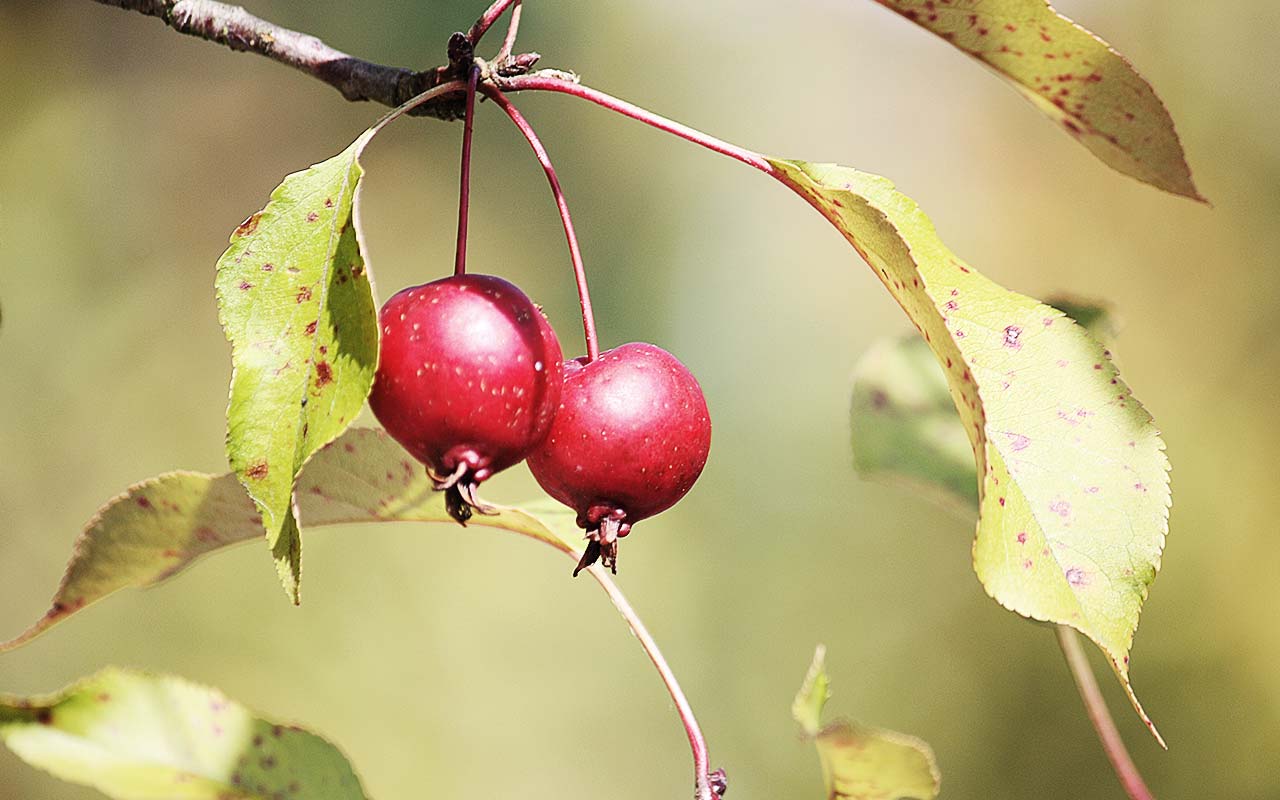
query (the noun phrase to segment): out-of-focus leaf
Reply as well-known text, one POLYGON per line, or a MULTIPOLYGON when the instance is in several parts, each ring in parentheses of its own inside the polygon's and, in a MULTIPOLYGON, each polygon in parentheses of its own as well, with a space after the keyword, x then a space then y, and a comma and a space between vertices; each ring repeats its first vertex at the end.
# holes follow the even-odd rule
POLYGON ((290 500, 298 471, 314 452, 340 434, 358 414, 370 390, 377 361, 378 338, 375 303, 358 240, 355 197, 363 171, 357 159, 376 131, 371 128, 339 155, 285 178, 264 209, 247 218, 232 234, 230 246, 218 262, 217 291, 221 322, 232 347, 233 372, 228 410, 227 451, 231 467, 257 505, 285 591, 295 603, 299 600, 301 538, 290 500))
POLYGON ((1095 338, 1102 342, 1107 343, 1114 339, 1119 332, 1120 322, 1111 305, 1104 300, 1089 298, 1082 298, 1071 295, 1059 294, 1047 298, 1045 302, 1061 311, 1087 330, 1095 338))
MULTIPOLYGON (((865 478, 898 481, 911 485, 916 491, 935 495, 946 506, 968 516, 977 506, 976 478, 972 448, 952 401, 945 376, 927 343, 917 334, 884 338, 872 346, 855 367, 851 409, 851 431, 855 469, 865 478)), ((1102 341, 1114 335, 1114 324, 1107 306, 1093 301, 1053 298, 1047 303, 1063 311, 1102 341)))
POLYGON ((864 478, 884 478, 905 482, 917 491, 934 496, 967 515, 977 504, 977 486, 972 447, 958 416, 944 376, 930 347, 917 335, 882 339, 870 348, 855 368, 851 408, 851 433, 855 468, 864 478))
POLYGON ((947 249, 920 208, 884 178, 844 167, 772 160, 777 177, 818 209, 853 245, 907 313, 945 371, 949 389, 975 454, 979 486, 979 519, 973 552, 975 570, 989 594, 1005 607, 1033 619, 1069 625, 1090 637, 1105 652, 1137 711, 1154 735, 1160 738, 1133 693, 1128 677, 1128 656, 1142 604, 1157 571, 1166 534, 1169 503, 1168 461, 1151 417, 1130 393, 1103 347, 1058 310, 1005 289, 977 273, 947 249))
MULTIPOLYGON (((0 645, 0 652, 21 646, 78 611, 120 589, 151 586, 185 569, 205 554, 259 538, 261 534, 261 518, 234 476, 175 472, 137 484, 104 506, 82 532, 49 611, 21 636, 0 645)), ((423 468, 410 460, 401 447, 378 429, 351 429, 315 455, 300 477, 296 502, 300 519, 310 526, 369 521, 417 521, 454 523, 445 510, 442 493, 433 491, 423 468)), ((578 532, 571 513, 559 506, 538 511, 538 516, 506 507, 491 515, 475 515, 469 525, 507 530, 534 538, 577 558, 581 548, 569 542, 578 532)))
POLYGON ((819 645, 807 676, 792 706, 793 715, 807 737, 813 740, 820 758, 828 798, 847 798, 851 800, 932 800, 938 796, 940 777, 932 750, 926 743, 918 739, 891 731, 869 728, 842 720, 820 728, 820 716, 828 696, 829 681, 825 673, 825 649, 819 645))
POLYGON ((314 800, 363 800, 365 794, 350 764, 334 745, 307 731, 263 719, 215 690, 174 678, 110 669, 51 696, 30 698, 0 697, 0 739, 23 760, 66 781, 94 787, 117 800, 263 800, 292 797, 314 800))
POLYGON ((1154 90, 1126 59, 1096 35, 1056 12, 1045 0, 875 0, 882 5, 929 30, 1001 75, 1033 104, 1113 169, 1167 191, 1201 201, 1170 115, 1154 90))

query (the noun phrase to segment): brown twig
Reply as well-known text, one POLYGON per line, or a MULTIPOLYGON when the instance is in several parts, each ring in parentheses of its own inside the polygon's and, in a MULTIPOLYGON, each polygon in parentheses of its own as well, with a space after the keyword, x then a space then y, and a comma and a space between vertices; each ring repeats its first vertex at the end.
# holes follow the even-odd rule
MULTIPOLYGON (((444 67, 420 71, 377 64, 353 57, 329 46, 314 36, 284 28, 254 16, 242 8, 213 0, 94 0, 100 3, 156 17, 178 32, 222 44, 235 51, 256 53, 303 72, 336 88, 347 100, 375 102, 390 107, 396 107, 427 90, 457 77, 444 67)), ((461 95, 442 98, 413 110, 412 114, 450 120, 464 116, 461 95)))

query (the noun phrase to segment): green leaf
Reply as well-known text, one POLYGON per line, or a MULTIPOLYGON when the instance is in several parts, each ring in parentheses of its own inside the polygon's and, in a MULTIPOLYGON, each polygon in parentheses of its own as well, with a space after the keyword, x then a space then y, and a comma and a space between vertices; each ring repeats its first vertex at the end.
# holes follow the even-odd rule
POLYGON ((284 796, 314 800, 359 800, 367 797, 346 758, 331 743, 307 731, 263 719, 215 690, 174 678, 110 669, 51 696, 31 698, 0 697, 0 739, 21 759, 66 781, 94 787, 117 800, 267 800, 284 796))
POLYGON ((875 0, 882 5, 935 34, 992 69, 1108 166, 1163 190, 1204 202, 1195 185, 1172 119, 1154 90, 1126 59, 1096 35, 1056 12, 1046 0, 960 0, 956 2, 933 2, 929 0, 875 0))
POLYGON ((250 217, 232 233, 231 245, 218 262, 217 289, 221 323, 232 346, 233 373, 228 410, 227 452, 231 467, 257 505, 284 588, 295 604, 299 599, 301 537, 290 501, 296 476, 311 454, 340 434, 359 413, 370 390, 377 361, 378 339, 375 302, 358 241, 355 196, 363 171, 357 158, 377 129, 371 128, 339 155, 285 178, 264 209, 250 217))
POLYGON ((1070 295, 1055 295, 1047 299, 1046 303, 1061 311, 1089 332, 1095 338, 1104 343, 1114 339, 1119 331, 1120 323, 1111 305, 1104 300, 1089 298, 1082 298, 1070 295))
MULTIPOLYGON (((884 338, 872 346, 855 367, 851 409, 851 431, 855 469, 864 478, 889 480, 907 484, 918 492, 935 496, 945 506, 967 516, 977 508, 976 479, 972 449, 949 393, 946 377, 926 342, 915 334, 884 338)), ((1114 324, 1106 305, 1093 301, 1055 298, 1048 301, 1102 340, 1114 336, 1114 324)))
POLYGON ((907 313, 946 372, 949 389, 974 452, 979 484, 979 519, 973 552, 975 571, 989 594, 1001 605, 1029 618, 1069 625, 1092 639, 1105 652, 1138 714, 1160 739, 1132 691, 1128 676, 1128 656, 1142 604, 1158 568, 1166 533, 1170 497, 1164 445, 1148 414, 1121 379, 1103 347, 1058 310, 1005 289, 978 274, 946 248, 922 210, 884 178, 844 167, 772 160, 777 177, 816 207, 853 245, 907 313))
MULTIPOLYGON (((152 586, 185 569, 202 556, 261 536, 261 518, 233 474, 219 476, 177 471, 141 483, 110 501, 89 523, 76 544, 69 565, 48 612, 19 637, 0 645, 0 652, 18 648, 85 607, 121 589, 152 586)), ((447 514, 441 493, 433 491, 424 469, 409 458, 401 447, 380 430, 353 428, 316 454, 300 477, 296 501, 300 519, 309 527, 367 521, 411 521, 455 523, 447 514)), ((469 526, 508 530, 544 542, 578 560, 581 548, 569 542, 580 536, 572 514, 561 506, 547 507, 535 516, 516 509, 501 508, 495 515, 475 515, 469 526)))
POLYGON ((805 681, 793 705, 793 715, 807 737, 814 741, 822 766, 827 797, 854 800, 932 800, 938 796, 940 777, 932 750, 924 741, 895 732, 861 726, 842 720, 819 729, 819 719, 828 694, 829 683, 824 668, 825 649, 819 645, 805 681))
POLYGON ((870 348, 855 367, 851 409, 851 433, 855 469, 865 478, 885 478, 908 484, 914 490, 941 501, 945 505, 967 515, 977 505, 976 478, 972 446, 958 415, 944 376, 931 349, 918 335, 882 339, 870 348))

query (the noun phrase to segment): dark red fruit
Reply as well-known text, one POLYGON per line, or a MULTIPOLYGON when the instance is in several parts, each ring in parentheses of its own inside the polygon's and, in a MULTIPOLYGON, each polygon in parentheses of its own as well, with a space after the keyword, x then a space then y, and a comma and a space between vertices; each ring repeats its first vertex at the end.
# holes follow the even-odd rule
POLYGON ((578 512, 578 524, 587 531, 588 547, 574 575, 598 559, 616 573, 617 539, 628 535, 633 524, 671 507, 689 491, 704 467, 710 447, 710 420, 705 400, 696 379, 674 356, 651 344, 630 343, 606 352, 590 363, 584 358, 565 362, 562 398, 550 434, 527 458, 535 479, 550 495, 578 512))
POLYGON ((519 462, 547 435, 560 400, 562 380, 561 351, 556 335, 541 312, 517 286, 494 276, 467 274, 408 288, 389 299, 380 312, 381 341, 380 358, 369 405, 388 433, 425 465, 438 490, 445 490, 449 514, 464 524, 474 510, 487 510, 474 498, 477 486, 491 475, 519 462))

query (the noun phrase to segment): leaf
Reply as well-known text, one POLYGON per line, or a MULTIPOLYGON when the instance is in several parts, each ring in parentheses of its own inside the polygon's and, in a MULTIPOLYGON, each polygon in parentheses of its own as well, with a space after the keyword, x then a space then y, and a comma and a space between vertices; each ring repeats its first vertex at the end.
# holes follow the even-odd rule
POLYGON ((24 698, 0 696, 0 738, 19 758, 64 780, 93 787, 118 800, 160 799, 209 800, 266 800, 288 796, 320 800, 354 800, 366 798, 359 779, 337 747, 314 734, 262 718, 213 689, 172 677, 155 676, 112 668, 48 697, 24 698))
POLYGON ((918 335, 886 338, 876 343, 860 360, 855 370, 851 406, 851 433, 855 468, 862 477, 895 479, 968 515, 977 504, 976 479, 972 446, 959 419, 944 376, 931 349, 918 335))
POLYGON ((121 588, 151 586, 186 568, 202 555, 261 536, 261 517, 234 475, 215 476, 189 472, 173 472, 139 483, 110 501, 89 522, 74 546, 72 557, 48 612, 21 636, 0 645, 0 653, 21 646, 74 613, 121 588))
MULTIPOLYGON (((927 343, 917 335, 886 337, 872 346, 855 367, 851 409, 851 431, 855 469, 863 478, 899 481, 922 493, 935 495, 945 506, 968 516, 977 507, 976 476, 971 446, 951 398, 946 379, 927 343)), ((1096 301, 1053 299, 1048 303, 1063 311, 1096 336, 1104 340, 1114 335, 1114 325, 1108 307, 1096 301)))
POLYGON ((1046 0, 875 0, 880 4, 925 28, 992 69, 1108 166, 1163 190, 1204 202, 1195 186, 1170 114, 1151 86, 1126 59, 1096 35, 1056 12, 1046 0))
POLYGON ((218 262, 217 291, 221 321, 232 348, 233 372, 228 410, 227 454, 232 468, 257 505, 284 588, 295 604, 299 601, 301 539, 290 501, 296 474, 314 452, 340 434, 359 413, 370 390, 377 361, 377 314, 358 239, 355 196, 363 171, 357 158, 377 130, 372 127, 339 155, 285 178, 264 209, 248 218, 232 234, 230 246, 218 262))
POLYGON ((1120 378, 1105 349, 1058 310, 1005 289, 978 274, 948 250, 921 209, 884 178, 844 167, 772 160, 776 176, 817 208, 855 247, 907 313, 946 372, 949 390, 973 449, 979 476, 979 519, 973 552, 975 571, 989 594, 1001 605, 1029 618, 1069 625, 1092 639, 1106 654, 1136 710, 1158 740, 1158 734, 1138 702, 1128 678, 1128 656, 1142 604, 1158 568, 1165 537, 1170 498, 1164 445, 1148 414, 1120 378))
MULTIPOLYGON (((219 476, 177 471, 140 483, 109 502, 89 523, 76 544, 69 565, 48 612, 19 637, 0 645, 0 653, 20 647, 75 613, 120 589, 150 587, 184 570, 203 555, 256 539, 261 535, 261 518, 233 474, 219 476)), ((445 510, 442 493, 433 491, 424 469, 410 461, 401 447, 380 430, 353 428, 316 454, 300 477, 296 501, 300 517, 309 527, 365 521, 413 521, 454 523, 445 510)), ((469 525, 511 531, 539 540, 577 559, 581 549, 568 542, 579 535, 572 513, 560 506, 533 514, 503 507, 496 515, 475 515, 469 525)))
POLYGON ((1085 329, 1095 338, 1104 343, 1114 339, 1119 332, 1120 322, 1110 304, 1103 300, 1092 298, 1083 298, 1059 294, 1046 299, 1046 303, 1061 311, 1085 329))
POLYGON ((819 645, 804 683, 793 704, 793 715, 807 737, 814 741, 822 766, 827 797, 851 800, 931 800, 937 797, 940 786, 940 777, 932 750, 924 741, 896 732, 860 726, 846 721, 839 721, 819 729, 819 720, 828 695, 829 681, 824 671, 825 648, 819 645))
MULTIPOLYGON (((318 454, 299 480, 298 491, 299 518, 309 526, 382 521, 419 521, 456 523, 446 512, 442 493, 435 490, 423 467, 409 456, 404 449, 381 430, 356 428, 318 454)), ((502 529, 520 533, 548 544, 568 554, 578 552, 534 517, 517 509, 501 508, 495 515, 475 515, 467 525, 502 529)))

